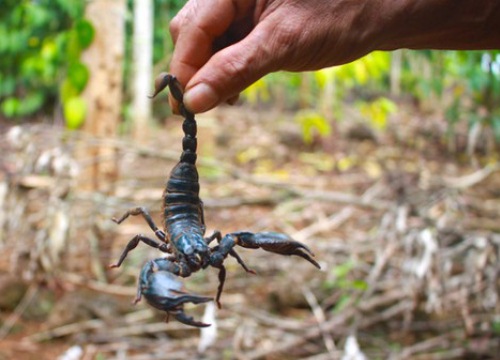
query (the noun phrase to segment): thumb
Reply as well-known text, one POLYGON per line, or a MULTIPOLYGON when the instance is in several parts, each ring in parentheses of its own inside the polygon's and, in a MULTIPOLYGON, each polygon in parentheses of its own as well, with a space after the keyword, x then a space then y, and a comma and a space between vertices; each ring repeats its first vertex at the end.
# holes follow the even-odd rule
POLYGON ((269 32, 257 26, 242 40, 217 52, 199 69, 186 86, 184 97, 184 104, 191 112, 198 113, 209 110, 221 103, 236 98, 240 92, 265 75, 280 68, 280 54, 274 47, 268 36, 269 32))

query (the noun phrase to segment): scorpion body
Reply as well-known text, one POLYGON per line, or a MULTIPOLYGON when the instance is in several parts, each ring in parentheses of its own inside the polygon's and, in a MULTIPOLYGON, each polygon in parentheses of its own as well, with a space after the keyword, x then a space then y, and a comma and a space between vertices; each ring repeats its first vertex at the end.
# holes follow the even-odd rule
POLYGON ((142 215, 156 235, 156 240, 140 234, 130 240, 117 262, 109 267, 119 267, 125 259, 128 253, 141 242, 158 249, 168 255, 164 258, 152 260, 145 264, 140 273, 137 294, 135 302, 139 302, 143 295, 150 305, 175 316, 177 320, 187 325, 202 327, 210 325, 195 320, 184 313, 183 304, 190 302, 196 304, 212 301, 214 298, 190 294, 184 291, 176 276, 187 277, 199 270, 211 266, 219 269, 219 285, 215 300, 219 306, 226 275, 226 271, 223 263, 229 254, 248 272, 253 273, 246 265, 234 249, 236 245, 254 249, 261 248, 268 251, 284 255, 295 255, 303 258, 319 268, 319 264, 312 258, 313 254, 305 245, 292 239, 285 234, 273 232, 235 232, 222 236, 218 230, 208 237, 204 237, 206 229, 203 212, 203 204, 199 196, 199 178, 196 166, 197 152, 197 128, 194 114, 188 111, 183 104, 183 92, 180 84, 174 76, 164 73, 156 80, 154 97, 165 88, 169 87, 172 96, 179 104, 179 112, 184 118, 183 126, 184 136, 182 142, 183 150, 180 160, 170 173, 163 196, 163 208, 164 230, 159 230, 145 207, 134 208, 126 212, 120 219, 112 219, 119 224, 130 216, 142 215), (213 240, 217 240, 217 245, 210 247, 213 240))

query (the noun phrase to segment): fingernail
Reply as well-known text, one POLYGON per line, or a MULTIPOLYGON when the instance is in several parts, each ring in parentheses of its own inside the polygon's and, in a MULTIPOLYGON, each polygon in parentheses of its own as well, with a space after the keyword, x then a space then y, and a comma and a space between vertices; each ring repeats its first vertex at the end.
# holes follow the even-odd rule
POLYGON ((183 98, 186 108, 195 113, 200 113, 212 109, 219 101, 219 97, 213 88, 208 85, 204 83, 201 83, 186 91, 183 98))

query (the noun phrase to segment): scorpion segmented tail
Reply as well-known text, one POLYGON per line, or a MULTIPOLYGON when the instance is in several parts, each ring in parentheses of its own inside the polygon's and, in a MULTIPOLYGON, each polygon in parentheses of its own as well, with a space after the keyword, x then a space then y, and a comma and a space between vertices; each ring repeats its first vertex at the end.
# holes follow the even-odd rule
POLYGON ((174 246, 182 247, 187 244, 181 244, 183 238, 182 234, 187 234, 199 235, 201 239, 204 235, 205 229, 203 215, 202 203, 199 197, 199 178, 197 169, 195 165, 197 158, 197 126, 194 114, 187 110, 183 103, 183 93, 180 84, 174 76, 167 74, 161 74, 156 82, 156 87, 154 96, 167 86, 169 87, 171 94, 179 103, 179 110, 184 119, 182 126, 184 134, 182 141, 183 150, 179 162, 172 170, 163 196, 164 200, 164 212, 165 226, 174 246))

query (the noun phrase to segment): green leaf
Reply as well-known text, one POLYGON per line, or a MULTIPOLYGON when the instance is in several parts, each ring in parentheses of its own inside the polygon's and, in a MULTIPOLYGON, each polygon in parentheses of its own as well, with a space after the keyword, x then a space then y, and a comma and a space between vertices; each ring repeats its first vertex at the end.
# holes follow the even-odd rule
POLYGON ((44 60, 49 61, 57 57, 57 47, 56 43, 52 40, 47 40, 45 41, 44 41, 40 52, 41 56, 44 60))
POLYGON ((76 97, 79 93, 78 89, 72 83, 69 78, 65 78, 67 79, 64 79, 60 87, 60 94, 61 100, 64 104, 65 103, 71 98, 76 97))
POLYGON ((251 105, 256 105, 260 101, 265 102, 269 100, 270 96, 269 92, 266 78, 261 78, 255 82, 246 89, 244 90, 243 94, 251 105))
POLYGON ((351 281, 351 285, 353 289, 363 291, 367 290, 368 286, 367 282, 363 280, 358 279, 351 281))
POLYGON ((331 134, 332 129, 330 124, 326 118, 318 112, 311 110, 304 110, 297 113, 294 120, 300 124, 302 128, 302 133, 303 139, 306 144, 312 143, 315 133, 323 137, 325 137, 331 134))
POLYGON ((82 50, 86 48, 92 43, 95 34, 95 30, 92 24, 88 20, 84 19, 79 19, 75 24, 75 33, 76 31, 78 41, 82 50))
POLYGON ((74 62, 69 66, 68 73, 68 77, 71 83, 79 94, 84 89, 88 81, 90 74, 88 69, 83 63, 79 62, 74 62))
POLYGON ((87 108, 85 101, 80 97, 73 97, 66 101, 63 105, 63 111, 66 122, 66 126, 70 129, 74 130, 79 128, 83 123, 85 119, 87 108))
POLYGON ((325 68, 314 72, 314 77, 316 81, 318 84, 319 88, 323 88, 325 87, 327 83, 334 81, 335 73, 336 71, 334 67, 328 67, 330 68, 325 68))
POLYGON ((12 117, 16 116, 19 110, 20 106, 20 101, 18 98, 12 97, 7 97, 1 104, 1 109, 3 114, 8 117, 12 117))
POLYGON ((331 271, 337 279, 345 279, 350 272, 354 269, 355 265, 354 261, 350 260, 349 260, 344 263, 334 267, 331 271))
POLYGON ((2 97, 9 94, 14 93, 15 88, 16 84, 16 79, 15 77, 8 74, 0 74, 0 97, 2 97))
POLYGON ((371 125, 375 128, 380 130, 384 130, 387 126, 387 120, 390 115, 397 111, 397 106, 394 102, 389 99, 384 97, 381 97, 370 103, 366 103, 364 102, 359 105, 362 114, 366 116, 370 121, 371 125))
POLYGON ((42 106, 45 99, 44 92, 34 92, 25 96, 21 101, 20 108, 18 114, 19 116, 28 115, 34 113, 39 110, 42 106))
POLYGON ((349 304, 351 301, 351 296, 349 295, 343 294, 345 295, 341 295, 339 299, 335 305, 332 310, 332 313, 337 314, 344 310, 349 304))

